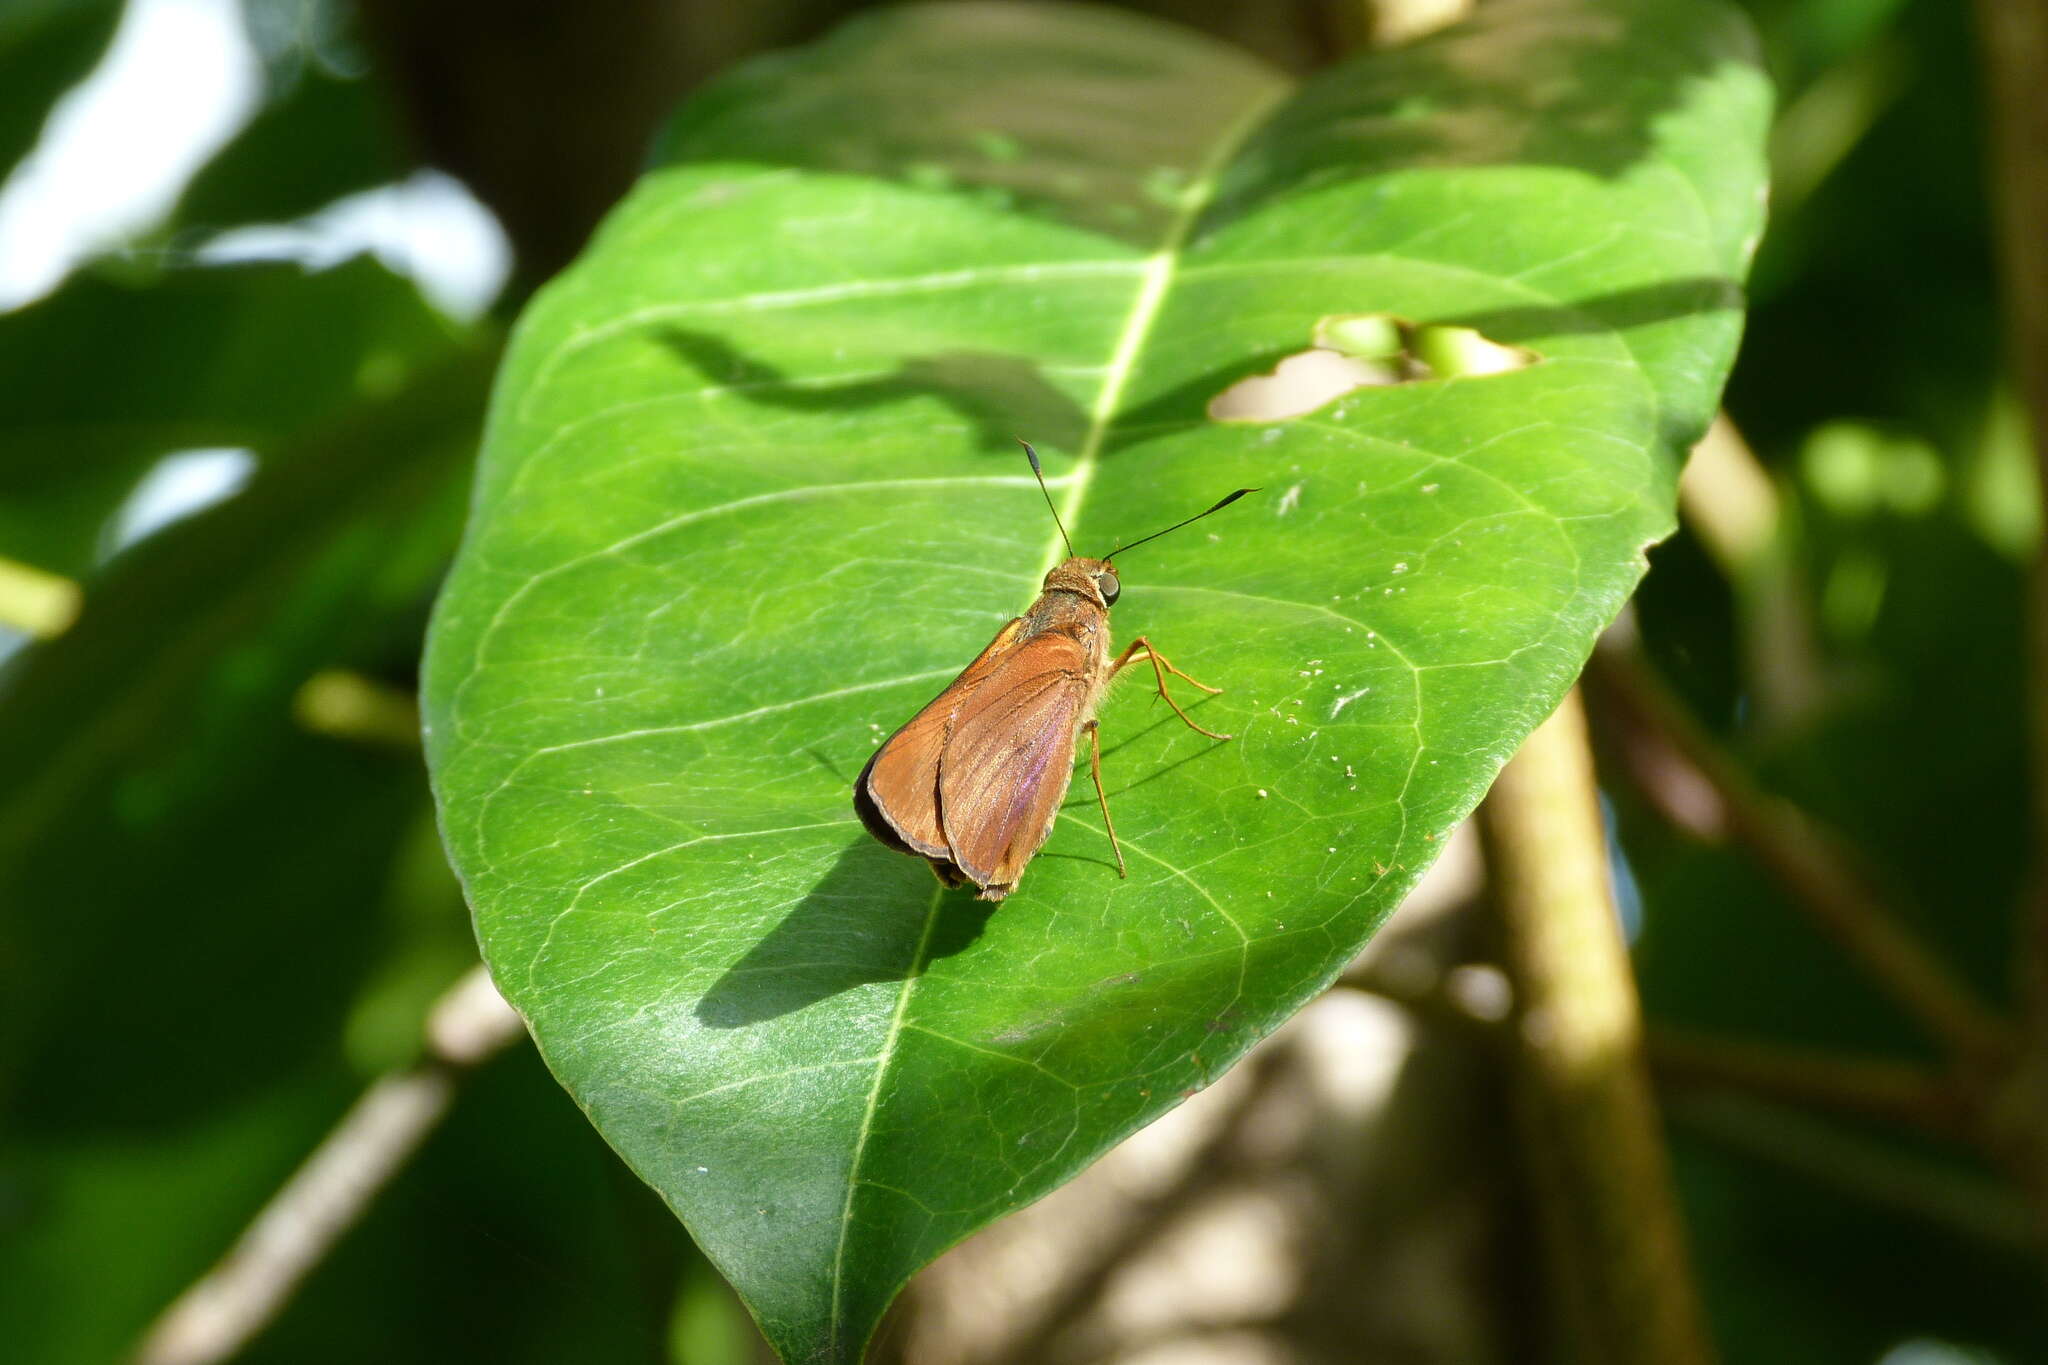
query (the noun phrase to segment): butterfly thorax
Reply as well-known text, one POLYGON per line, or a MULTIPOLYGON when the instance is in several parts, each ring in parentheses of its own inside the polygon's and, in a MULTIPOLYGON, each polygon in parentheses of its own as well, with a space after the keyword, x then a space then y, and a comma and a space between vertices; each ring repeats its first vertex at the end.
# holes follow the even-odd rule
POLYGON ((1117 586, 1114 572, 1106 562, 1076 557, 1066 560, 1047 574, 1042 592, 1017 623, 1017 643, 1053 633, 1069 637, 1082 647, 1091 702, 1102 681, 1109 650, 1109 606, 1116 600, 1117 586))

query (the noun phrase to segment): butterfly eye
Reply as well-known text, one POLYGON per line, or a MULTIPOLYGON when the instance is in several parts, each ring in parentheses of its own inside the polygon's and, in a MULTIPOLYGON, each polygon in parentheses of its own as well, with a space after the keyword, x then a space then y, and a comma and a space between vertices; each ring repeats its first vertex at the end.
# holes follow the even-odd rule
POLYGON ((1095 574, 1095 581, 1107 604, 1114 605, 1117 601, 1120 594, 1120 585, 1115 573, 1103 571, 1095 574))

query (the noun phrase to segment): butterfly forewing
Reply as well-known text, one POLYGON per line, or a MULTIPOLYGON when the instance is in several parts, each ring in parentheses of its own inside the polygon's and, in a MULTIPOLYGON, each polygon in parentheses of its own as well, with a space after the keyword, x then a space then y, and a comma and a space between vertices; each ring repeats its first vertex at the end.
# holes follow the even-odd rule
POLYGON ((938 808, 940 759, 952 721, 960 706, 995 672, 1019 633, 1022 619, 1012 619, 966 669, 931 702, 884 742, 866 764, 855 785, 855 808, 872 835, 885 843, 935 860, 952 858, 938 808))
POLYGON ((1017 643, 1004 658, 999 676, 965 696, 957 709, 941 755, 938 775, 940 816, 954 861, 971 881, 998 895, 1015 884, 1027 863, 1045 841, 1072 775, 1077 730, 1084 720, 1091 687, 1090 660, 1082 643, 1062 633, 1045 633, 1017 643))

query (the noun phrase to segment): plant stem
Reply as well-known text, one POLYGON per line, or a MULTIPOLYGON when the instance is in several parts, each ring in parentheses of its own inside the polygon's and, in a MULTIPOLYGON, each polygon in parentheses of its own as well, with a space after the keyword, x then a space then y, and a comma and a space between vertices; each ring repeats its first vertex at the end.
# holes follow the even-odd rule
POLYGON ((1521 1110, 1547 1244, 1557 1258, 1574 1359, 1617 1365, 1706 1365, 1713 1357, 1694 1290, 1659 1124, 1644 1064, 1639 1003, 1613 900, 1582 706, 1576 689, 1506 766, 1479 811, 1508 965, 1521 1011, 1515 1045, 1521 1110))
POLYGON ((1788 891, 1793 901, 1836 941, 1895 1002, 1970 1064, 1994 1060, 2010 1050, 2009 1029, 1958 977, 1910 934, 1874 878, 1858 866, 1846 842, 1791 802, 1766 791, 1685 713, 1631 645, 1609 632, 1586 675, 1605 720, 1612 720, 1621 760, 1644 795, 1674 823, 1705 839, 1729 835, 1741 842, 1788 891))
MULTIPOLYGON (((1977 27, 1990 102, 1991 172, 2010 359, 2031 428, 2039 497, 2048 492, 2048 174, 2048 102, 2038 89, 2042 71, 2048 68, 2048 0, 1977 0, 1977 27)), ((1999 1108, 1997 1139, 2005 1144, 2032 1194, 2038 1222, 2048 1220, 2048 993, 2048 547, 2038 547, 2031 574, 2026 626, 2035 864, 2019 917, 2014 960, 2024 1018, 2021 1059, 1999 1108)))
POLYGON ((1472 7, 1472 0, 1367 0, 1361 7, 1373 47, 1385 48, 1412 41, 1458 22, 1468 15, 1472 7))
POLYGON ((2029 1209, 2006 1183, 1982 1176, 1947 1160, 1924 1158, 1895 1142, 1870 1138, 1805 1112, 1750 1097, 1727 1094, 1672 1097, 1667 1106, 1674 1127, 1697 1133, 1752 1160, 1765 1162, 1870 1206, 1902 1213, 2008 1256, 2028 1251, 2033 1243, 2029 1209))
POLYGON ((308 678, 293 699, 294 716, 306 730, 339 739, 418 753, 422 742, 417 697, 359 673, 340 669, 325 669, 308 678))
POLYGON ((1782 530, 1784 514, 1778 488, 1728 415, 1722 411, 1692 451, 1679 482, 1680 511, 1686 523, 1734 590, 1744 677, 1753 695, 1758 724, 1766 730, 1792 723, 1812 709, 1822 696, 1820 652, 1815 639, 1808 592, 1782 530))
POLYGON ((1648 1035, 1649 1058, 1660 1085, 1732 1091, 1845 1115, 1908 1125, 1940 1138, 1973 1142, 1978 1136, 1971 1107, 1952 1077, 1909 1063, 1749 1041, 1655 1026, 1648 1035))
POLYGON ((83 597, 80 586, 74 581, 15 560, 0 557, 0 625, 36 638, 48 638, 62 633, 76 617, 83 597))
POLYGON ((521 1020, 496 993, 480 965, 469 972, 436 1002, 427 1023, 427 1059, 414 1068, 378 1078, 253 1220, 221 1261, 171 1303, 145 1333, 131 1358, 132 1365, 207 1365, 236 1356, 283 1309, 302 1282, 349 1229, 444 1116, 461 1076, 524 1035, 521 1020))

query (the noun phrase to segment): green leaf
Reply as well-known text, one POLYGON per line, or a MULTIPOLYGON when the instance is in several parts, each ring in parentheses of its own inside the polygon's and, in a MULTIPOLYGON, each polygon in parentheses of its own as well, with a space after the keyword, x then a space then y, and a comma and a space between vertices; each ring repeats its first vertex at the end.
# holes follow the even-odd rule
POLYGON ((102 534, 108 515, 149 465, 170 452, 197 447, 251 447, 269 463, 294 457, 298 435, 403 382, 408 373, 445 355, 459 340, 457 331, 427 305, 413 285, 366 258, 317 273, 276 265, 171 269, 134 282, 84 274, 49 298, 0 319, 0 433, 8 455, 0 470, 0 553, 66 574, 86 574, 103 554, 102 534))
POLYGON ((104 51, 122 8, 111 0, 12 0, 0 9, 0 88, 7 90, 7 98, 0 102, 0 181, 33 146, 57 99, 88 73, 104 51))
POLYGON ((356 15, 330 0, 245 0, 244 17, 266 66, 266 99, 259 113, 190 181, 177 206, 175 224, 188 229, 212 229, 253 222, 291 220, 314 212, 349 194, 402 178, 411 167, 386 86, 367 75, 368 62, 353 31, 356 15))
MULTIPOLYGON (((48 1137, 10 1132, 1 1148, 10 1204, 0 1227, 0 1319, 8 1325, 10 1352, 45 1365, 95 1365, 124 1358, 153 1316, 213 1263, 350 1101, 356 1082, 324 1057, 308 1073, 138 1132, 132 1125, 48 1137)), ((158 1061, 174 1072, 192 1059, 186 1051, 158 1061)))
MULTIPOLYGON (((563 1362, 659 1362, 669 1294, 679 1281, 712 1279, 666 1211, 619 1167, 525 1049, 515 1049, 465 1080, 458 1103, 269 1329, 239 1358, 251 1365, 293 1365, 310 1360, 373 1359, 393 1365, 443 1365, 447 1361, 486 1360, 513 1365, 559 1365, 563 1362)), ((702 1357, 689 1356, 685 1365, 709 1365, 702 1357)))
POLYGON ((470 533, 429 640, 430 763, 487 958, 556 1072, 612 1144, 680 1213, 789 1359, 852 1361, 902 1280, 945 1246, 1050 1188, 1216 1075, 1331 979, 1401 898, 1524 735, 1554 706, 1670 523, 1677 461, 1710 414, 1739 330, 1738 280, 1759 226, 1767 96, 1739 22, 1714 5, 1550 1, 1493 5, 1453 34, 1332 69, 1299 87, 1208 41, 1111 11, 1052 6, 919 6, 863 19, 813 48, 746 67, 693 101, 664 140, 665 156, 577 264, 531 306, 501 372, 470 533), (1196 736, 1133 687, 1104 709, 1105 778, 1131 876, 1119 882, 1084 777, 1017 894, 997 907, 937 890, 924 866, 866 838, 849 810, 849 784, 871 751, 980 649, 1062 554, 1012 438, 1036 441, 1076 544, 1096 553, 1184 517, 1239 484, 1265 491, 1134 558, 1114 623, 1226 692, 1194 709, 1228 744, 1196 736), (1510 373, 1361 390, 1294 421, 1212 422, 1213 394, 1307 346, 1322 316, 1370 312, 1471 328, 1542 358, 1510 373))
MULTIPOLYGON (((326 855, 353 869, 374 870, 402 829, 410 765, 371 764, 297 732, 290 701, 307 676, 416 618, 454 538, 455 500, 491 357, 462 352, 281 450, 238 495, 147 538, 116 558, 88 594, 79 620, 64 634, 21 652, 0 673, 0 868, 0 899, 18 909, 0 924, 0 1092, 80 1074, 64 1054, 67 1014, 157 1021, 199 1008, 209 1028, 249 1027, 222 999, 304 1002, 344 994, 357 920, 326 913, 310 890, 278 903, 284 865, 332 890, 338 874, 320 870, 326 855), (321 962, 323 990, 266 969, 262 991, 248 985, 244 957, 270 943, 271 965, 294 943, 321 962), (120 1000, 97 999, 92 983, 107 969, 128 983, 120 1000), (297 779, 321 789, 321 800, 279 803, 297 779), (154 913, 142 926, 127 919, 147 900, 154 913), (264 923, 228 930, 244 914, 264 923)), ((273 1019, 269 1035, 217 1053, 252 1071, 272 1036, 287 1032, 273 1019)), ((150 1073, 143 1041, 88 1069, 150 1073)), ((137 1021, 130 1035, 169 1046, 192 1046, 193 1030, 154 1033, 137 1021)), ((157 1083, 174 1076, 193 1099, 205 1094, 189 1068, 155 1070, 157 1083)))

